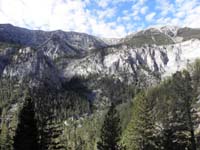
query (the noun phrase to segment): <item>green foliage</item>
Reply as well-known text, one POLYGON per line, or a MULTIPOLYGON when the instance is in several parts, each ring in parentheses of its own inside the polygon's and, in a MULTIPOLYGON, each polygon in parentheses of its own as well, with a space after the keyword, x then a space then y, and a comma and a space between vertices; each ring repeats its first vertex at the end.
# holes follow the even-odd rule
POLYGON ((0 141, 0 149, 3 150, 12 150, 13 149, 12 144, 12 139, 10 135, 9 130, 6 123, 3 123, 1 128, 0 141))
POLYGON ((12 104, 15 103, 16 99, 14 98, 18 97, 18 89, 19 88, 15 87, 15 81, 8 78, 1 78, 0 81, 0 114, 2 110, 9 107, 11 103, 12 104))
POLYGON ((187 71, 178 72, 173 75, 172 78, 165 81, 159 86, 154 88, 147 94, 148 99, 156 99, 155 108, 156 112, 155 117, 156 115, 156 121, 160 127, 160 141, 162 149, 190 149, 195 150, 196 148, 194 130, 196 122, 196 113, 194 107, 196 100, 193 88, 192 87, 192 83, 190 75, 187 71))
POLYGON ((101 98, 100 101, 101 104, 104 104, 104 108, 106 104, 106 106, 112 101, 117 104, 125 103, 130 101, 132 98, 137 92, 137 87, 134 85, 129 85, 125 82, 120 81, 120 80, 115 78, 114 76, 110 77, 108 76, 106 76, 104 77, 97 80, 96 81, 96 77, 90 77, 91 80, 92 78, 91 84, 93 85, 92 88, 97 89, 101 89, 102 91, 100 97, 101 98), (106 97, 108 98, 107 102, 104 98, 106 97), (117 93, 116 91, 117 89, 117 93))
POLYGON ((193 150, 196 150, 196 144, 194 134, 194 123, 196 118, 193 118, 193 114, 194 112, 192 109, 192 108, 194 101, 193 102, 194 98, 193 97, 194 93, 191 82, 191 78, 189 72, 188 73, 185 69, 181 74, 181 72, 177 72, 177 73, 173 75, 174 87, 173 89, 177 92, 178 97, 182 100, 183 104, 181 106, 183 107, 181 113, 185 115, 180 119, 182 119, 181 121, 184 125, 186 130, 190 133, 189 139, 190 139, 189 147, 193 150))
POLYGON ((193 71, 195 74, 192 74, 192 78, 191 78, 189 73, 185 69, 184 71, 175 73, 172 77, 164 81, 159 85, 149 89, 144 93, 140 93, 134 98, 132 112, 132 119, 124 133, 123 140, 126 144, 128 149, 132 150, 143 149, 159 149, 168 150, 187 149, 196 150, 196 145, 195 130, 199 124, 198 120, 196 105, 198 92, 195 89, 200 86, 199 84, 194 88, 194 82, 192 79, 198 79, 198 75, 196 72, 198 68, 198 64, 193 71))
MULTIPOLYGON (((65 145, 67 149, 76 149, 76 147, 77 147, 82 150, 95 150, 97 149, 97 145, 96 145, 99 140, 100 135, 101 131, 101 128, 103 124, 105 116, 107 113, 107 109, 103 109, 105 110, 99 110, 95 111, 91 114, 87 113, 79 116, 76 115, 66 119, 64 122, 64 125, 63 138, 65 142, 65 145)), ((127 102, 116 106, 120 116, 120 122, 122 130, 123 131, 126 127, 128 122, 130 121, 132 104, 131 102, 127 102)))
POLYGON ((98 113, 94 113, 93 115, 83 115, 78 118, 75 116, 71 117, 64 121, 64 130, 63 135, 66 142, 65 147, 66 145, 67 149, 71 149, 90 150, 95 150, 96 148, 96 143, 99 136, 99 132, 103 119, 102 120, 103 116, 102 115, 98 113))
POLYGON ((18 49, 22 47, 18 44, 13 44, 5 42, 0 42, 0 52, 9 47, 10 48, 17 48, 18 49))
POLYGON ((38 121, 39 131, 39 149, 42 150, 50 150, 57 149, 61 150, 65 149, 63 142, 60 137, 61 137, 63 128, 60 122, 61 118, 61 116, 56 116, 61 108, 61 105, 59 108, 58 106, 60 98, 57 94, 56 96, 55 90, 54 92, 50 89, 42 87, 40 87, 44 90, 39 89, 33 90, 32 93, 33 93, 32 97, 34 97, 34 100, 36 103, 37 108, 36 111, 38 121), (58 100, 58 104, 57 101, 54 100, 58 100))
POLYGON ((64 150, 66 149, 62 142, 61 141, 60 137, 62 134, 63 127, 62 127, 60 123, 56 122, 54 118, 56 116, 52 116, 51 114, 47 114, 49 115, 45 117, 42 123, 42 126, 40 130, 40 150, 53 150, 55 149, 64 150))
POLYGON ((121 132, 120 119, 120 118, 114 105, 115 104, 112 104, 105 117, 105 119, 103 125, 101 129, 100 141, 97 144, 97 148, 100 150, 119 150, 120 148, 119 144, 121 132))
POLYGON ((173 44, 174 43, 169 37, 165 35, 160 33, 161 34, 154 34, 154 35, 150 33, 149 33, 145 35, 142 34, 134 36, 131 38, 126 39, 125 42, 127 44, 132 46, 139 47, 144 46, 146 44, 152 45, 154 44, 158 45, 162 45, 173 44))
POLYGON ((190 73, 191 71, 191 76, 194 89, 195 92, 200 92, 199 90, 200 82, 200 59, 196 59, 198 60, 195 60, 195 62, 191 64, 188 64, 188 69, 190 73))
POLYGON ((30 96, 25 99, 25 101, 23 107, 19 115, 19 120, 16 132, 16 134, 14 137, 14 145, 13 145, 15 150, 37 150, 39 149, 38 144, 38 133, 37 122, 35 118, 35 112, 34 103, 30 96))
POLYGON ((144 92, 140 92, 134 99, 134 104, 132 110, 133 110, 132 117, 132 118, 126 130, 125 134, 124 141, 127 147, 127 149, 134 150, 153 150, 158 149, 158 146, 156 137, 157 131, 155 125, 155 119, 153 111, 154 105, 154 101, 149 101, 146 96, 144 92))
MULTIPOLYGON (((110 77, 106 76, 102 78, 97 79, 98 75, 86 78, 80 77, 76 77, 65 83, 61 89, 55 89, 46 85, 40 85, 36 89, 32 89, 31 93, 31 97, 36 105, 35 110, 35 116, 39 130, 39 141, 46 145, 44 149, 60 149, 93 150, 97 149, 97 141, 102 142, 102 137, 107 137, 112 130, 107 128, 112 125, 109 121, 104 121, 104 117, 106 113, 105 105, 110 103, 111 100, 118 104, 117 109, 120 115, 120 123, 114 123, 120 125, 124 140, 120 141, 121 137, 119 132, 117 145, 121 142, 125 144, 127 149, 133 150, 142 149, 147 149, 172 150, 179 149, 184 150, 188 149, 195 150, 195 145, 200 132, 195 131, 199 123, 196 115, 200 107, 197 103, 197 96, 199 95, 200 79, 200 61, 197 61, 189 67, 190 74, 186 71, 178 72, 158 85, 150 88, 144 92, 137 94, 140 88, 145 86, 144 78, 140 75, 139 84, 127 86, 127 82, 122 82, 114 77, 110 77), (91 96, 92 92, 88 89, 101 89, 105 95, 99 94, 100 99, 99 104, 105 104, 95 108, 91 96), (130 100, 133 97, 135 97, 131 103, 130 100), (103 99, 108 100, 104 103, 103 99)), ((0 138, 1 148, 7 150, 12 149, 13 137, 12 131, 15 131, 16 122, 13 114, 17 113, 18 108, 24 99, 25 95, 26 84, 19 86, 16 81, 8 78, 0 79, 0 110, 1 116, 7 116, 6 120, 1 120, 0 124, 1 134, 0 138)))

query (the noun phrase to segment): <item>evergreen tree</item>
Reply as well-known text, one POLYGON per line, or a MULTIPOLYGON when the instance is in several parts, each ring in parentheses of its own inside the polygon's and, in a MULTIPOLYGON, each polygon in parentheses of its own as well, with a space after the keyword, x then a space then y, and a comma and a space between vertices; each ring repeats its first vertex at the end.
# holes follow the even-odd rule
POLYGON ((200 88, 199 90, 200 82, 200 59, 198 59, 192 64, 188 64, 188 69, 190 73, 191 71, 191 76, 193 84, 194 91, 199 93, 200 91, 199 92, 200 88))
POLYGON ((6 123, 3 123, 2 125, 0 137, 0 150, 12 150, 12 140, 9 134, 9 130, 6 123))
POLYGON ((125 142, 127 146, 128 149, 133 150, 131 149, 138 150, 154 150, 158 149, 157 134, 156 136, 157 132, 155 126, 155 119, 154 115, 153 110, 154 103, 147 99, 147 98, 144 92, 140 92, 134 99, 133 110, 132 119, 129 124, 127 128, 125 138, 125 142))
MULTIPOLYGON (((187 146, 189 149, 196 150, 196 143, 194 133, 194 126, 196 118, 194 117, 195 113, 193 108, 194 98, 193 99, 194 94, 192 86, 191 78, 189 72, 188 73, 185 69, 183 72, 176 72, 173 76, 173 89, 176 93, 176 97, 177 97, 176 101, 179 102, 179 110, 175 109, 174 113, 176 113, 175 117, 172 117, 175 119, 176 117, 176 124, 179 123, 179 127, 172 127, 177 129, 177 131, 178 133, 178 130, 182 130, 182 134, 189 132, 190 136, 189 137, 185 137, 185 143, 189 143, 189 145, 187 146), (189 142, 187 141, 189 138, 189 142)), ((183 143, 183 139, 179 142, 183 143)))
POLYGON ((97 146, 98 150, 119 150, 120 148, 119 144, 118 144, 120 140, 121 131, 120 122, 120 118, 118 113, 116 109, 114 104, 112 104, 109 109, 107 114, 106 114, 105 118, 101 131, 100 140, 97 144, 97 146))
POLYGON ((39 149, 42 150, 58 150, 65 149, 62 142, 61 141, 61 137, 63 129, 61 125, 61 122, 57 121, 59 120, 59 116, 56 116, 55 113, 57 109, 54 104, 57 97, 56 98, 55 92, 54 92, 47 88, 45 88, 41 86, 40 89, 34 89, 34 97, 36 102, 37 108, 37 113, 39 120, 38 119, 39 129, 39 149))
POLYGON ((62 129, 61 125, 57 122, 56 123, 54 116, 52 114, 48 114, 50 115, 46 117, 43 123, 43 128, 41 128, 41 136, 42 134, 40 141, 40 149, 43 150, 65 150, 65 148, 62 142, 61 141, 60 137, 62 134, 63 129, 62 129))
POLYGON ((25 100, 22 110, 20 111, 19 118, 18 127, 17 125, 16 133, 14 137, 14 146, 13 144, 14 150, 38 150, 38 135, 37 122, 35 118, 35 109, 33 100, 29 97, 26 97, 25 100))
POLYGON ((177 115, 179 115, 179 113, 175 114, 172 114, 172 116, 168 123, 167 123, 163 126, 163 130, 161 132, 161 141, 162 149, 165 150, 184 150, 188 149, 188 148, 190 144, 188 137, 188 133, 184 123, 177 115))
MULTIPOLYGON (((160 120, 162 125, 161 136, 162 149, 166 150, 170 149, 172 150, 183 149, 183 150, 187 149, 196 150, 196 144, 194 134, 194 121, 195 121, 193 108, 192 107, 193 100, 194 95, 190 76, 188 72, 186 71, 182 71, 184 72, 176 72, 172 77, 171 82, 168 82, 168 88, 169 89, 165 88, 162 98, 164 99, 162 101, 165 107, 165 112, 164 110, 160 108, 160 112, 164 112, 161 119, 160 120)), ((156 106, 160 107, 160 105, 156 106)))

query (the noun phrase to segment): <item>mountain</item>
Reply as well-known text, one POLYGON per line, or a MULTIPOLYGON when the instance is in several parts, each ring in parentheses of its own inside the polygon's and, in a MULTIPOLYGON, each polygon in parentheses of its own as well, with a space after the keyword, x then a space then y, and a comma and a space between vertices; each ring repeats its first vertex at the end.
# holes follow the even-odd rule
POLYGON ((128 83, 132 83, 138 80, 139 76, 144 75, 150 84, 159 79, 185 67, 187 63, 193 61, 200 56, 199 50, 200 48, 200 29, 185 28, 181 28, 170 26, 166 26, 158 28, 151 28, 137 32, 121 39, 101 39, 97 37, 82 33, 73 32, 55 31, 48 32, 37 30, 30 30, 13 26, 9 24, 1 24, 0 27, 0 72, 1 76, 9 76, 19 78, 29 76, 32 78, 38 78, 46 75, 55 82, 55 84, 60 84, 61 80, 66 79, 68 80, 74 76, 85 76, 85 77, 98 74, 100 77, 105 76, 113 76, 122 81, 127 81, 128 83), (153 79, 149 82, 149 77, 153 79))
POLYGON ((100 95, 103 90, 100 81, 105 78, 112 78, 112 80, 118 80, 128 85, 132 84, 141 87, 154 85, 167 76, 186 67, 189 62, 193 62, 195 59, 200 57, 200 29, 182 28, 171 26, 167 26, 154 28, 150 28, 132 34, 120 39, 106 39, 100 38, 83 33, 58 31, 52 31, 48 32, 37 30, 30 30, 13 26, 9 24, 0 24, 0 75, 3 77, 10 77, 18 81, 28 78, 31 79, 31 84, 36 86, 39 81, 47 80, 48 84, 54 87, 62 88, 63 83, 75 77, 80 77, 89 78, 86 85, 97 95, 94 99, 100 99, 100 95), (92 84, 91 81, 96 82, 96 84, 92 84))
POLYGON ((65 32, 60 30, 48 32, 43 31, 39 30, 29 30, 24 28, 16 27, 10 24, 1 24, 0 27, 0 40, 3 42, 11 43, 15 44, 19 44, 25 46, 29 46, 33 47, 38 48, 47 42, 52 39, 55 40, 62 40, 59 42, 67 42, 69 45, 78 49, 85 49, 98 48, 104 46, 105 46, 104 42, 99 39, 98 38, 87 34, 74 32, 65 32))
MULTIPOLYGON (((1 54, 2 59, 1 68, 2 74, 8 74, 8 70, 12 70, 11 63, 14 68, 15 66, 15 62, 11 62, 5 65, 5 61, 10 57, 15 57, 15 59, 21 59, 17 57, 19 56, 28 54, 24 52, 29 47, 28 49, 34 49, 35 54, 28 56, 27 61, 34 66, 31 58, 35 61, 39 58, 32 58, 36 55, 40 55, 40 60, 41 59, 47 59, 55 66, 59 73, 57 74, 66 78, 76 75, 82 75, 87 76, 92 74, 113 75, 121 79, 125 75, 132 80, 137 77, 137 72, 141 71, 147 74, 157 74, 161 76, 172 72, 184 66, 187 60, 189 61, 194 59, 198 56, 197 52, 199 48, 200 29, 183 28, 173 27, 150 28, 128 36, 113 43, 96 37, 81 33, 72 32, 56 31, 47 32, 36 30, 30 30, 13 26, 9 24, 4 24, 0 26, 0 37, 1 47, 6 44, 11 44, 13 54, 1 54), (12 45, 17 45, 21 48, 13 48, 12 45), (41 58, 43 56, 47 58, 41 58)), ((9 48, 10 45, 3 47, 1 51, 5 48, 9 48)), ((27 75, 19 71, 18 71, 22 76, 27 75)), ((26 66, 19 69, 25 70, 26 66)), ((12 73, 11 76, 15 76, 15 73, 12 73)), ((16 72, 16 69, 11 72, 16 72)), ((27 56, 21 56, 26 58, 27 56)), ((32 67, 30 70, 34 70, 32 67)))
MULTIPOLYGON (((0 24, 0 131, 0 142, 7 143, 4 139, 4 136, 13 138, 17 127, 19 111, 23 108, 28 94, 28 99, 27 103, 35 103, 35 113, 39 123, 40 135, 43 135, 42 127, 47 126, 43 130, 56 135, 46 135, 53 138, 48 141, 55 140, 54 144, 60 141, 70 149, 77 149, 82 145, 86 146, 90 150, 95 148, 101 126, 107 106, 112 102, 117 105, 117 110, 119 110, 122 123, 121 122, 123 133, 127 128, 127 124, 130 122, 132 114, 133 97, 137 97, 138 93, 142 90, 149 88, 147 99, 153 100, 154 108, 152 114, 158 119, 156 124, 163 128, 166 122, 170 127, 172 122, 167 122, 170 117, 170 113, 180 112, 183 110, 177 110, 180 106, 184 111, 186 105, 180 100, 187 92, 179 94, 180 88, 184 90, 191 90, 189 77, 186 78, 187 73, 183 74, 179 72, 168 79, 167 77, 178 71, 183 69, 200 57, 200 29, 187 28, 183 28, 172 26, 154 27, 139 31, 123 38, 105 39, 83 33, 71 32, 65 32, 60 30, 54 31, 31 30, 14 26, 9 24, 0 24), (53 139, 61 133, 63 133, 59 139, 53 139), (186 81, 185 87, 181 86, 186 81), (166 78, 169 80, 162 82, 166 78)), ((197 65, 193 72, 192 85, 199 95, 198 91, 200 83, 199 66, 197 65)), ((146 103, 144 107, 139 98, 138 109, 145 108, 149 110, 146 103)), ((195 103, 195 108, 199 113, 199 101, 195 103)), ((29 118, 26 114, 22 114, 22 119, 29 118)), ((195 126, 195 130, 199 133, 200 127, 195 126)), ((175 121, 179 121, 183 119, 177 120, 175 116, 175 121)), ((163 136, 162 131, 158 132, 163 136)), ((185 115, 177 115, 181 117, 185 115)))
POLYGON ((50 84, 60 86, 64 80, 69 80, 75 76, 82 76, 86 77, 94 75, 101 77, 109 76, 124 81, 128 84, 138 82, 142 75, 147 85, 151 85, 164 77, 169 75, 185 67, 188 63, 193 61, 200 56, 199 50, 200 48, 200 29, 182 28, 171 26, 167 26, 156 28, 150 28, 135 33, 120 39, 104 39, 93 36, 87 34, 74 32, 54 31, 47 32, 38 30, 30 30, 13 26, 9 24, 0 24, 0 75, 12 77, 21 80, 27 77, 34 79, 34 81, 41 80, 45 78, 49 78, 50 84))

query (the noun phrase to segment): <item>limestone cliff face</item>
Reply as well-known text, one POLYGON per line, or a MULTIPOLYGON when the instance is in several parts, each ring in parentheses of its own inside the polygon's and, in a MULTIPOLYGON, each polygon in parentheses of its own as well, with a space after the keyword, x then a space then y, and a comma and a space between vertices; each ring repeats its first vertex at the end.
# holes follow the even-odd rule
POLYGON ((98 74, 100 76, 112 76, 121 80, 121 81, 125 80, 129 83, 136 81, 142 75, 146 76, 150 83, 157 79, 160 79, 173 73, 176 71, 186 67, 187 63, 191 62, 200 57, 200 30, 196 29, 172 27, 150 28, 133 34, 121 39, 102 39, 82 33, 57 31, 48 32, 42 31, 34 31, 16 27, 5 24, 0 26, 0 74, 3 76, 9 76, 21 79, 27 77, 36 79, 49 78, 49 81, 57 85, 61 83, 63 79, 69 79, 76 75, 87 76, 94 74, 98 74))

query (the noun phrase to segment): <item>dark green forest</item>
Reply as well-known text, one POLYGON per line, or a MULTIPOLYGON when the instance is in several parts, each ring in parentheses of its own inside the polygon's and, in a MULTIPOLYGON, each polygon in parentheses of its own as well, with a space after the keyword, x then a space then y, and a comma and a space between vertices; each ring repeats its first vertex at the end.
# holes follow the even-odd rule
POLYGON ((21 84, 17 80, 9 78, 1 77, 0 84, 0 149, 3 150, 190 150, 196 150, 200 149, 200 102, 199 98, 200 92, 200 60, 197 60, 193 63, 188 65, 186 70, 178 71, 171 76, 166 78, 159 83, 151 87, 145 86, 136 86, 139 84, 127 85, 127 84, 116 80, 111 77, 105 77, 98 81, 104 91, 104 95, 100 95, 102 99, 98 103, 92 100, 92 89, 88 86, 88 82, 95 82, 95 76, 86 78, 82 77, 75 77, 70 80, 63 83, 62 89, 58 89, 48 86, 47 81, 42 81, 35 87, 30 87, 29 83, 31 79, 26 78, 21 84), (109 98, 108 101, 104 99, 105 94, 109 98))

